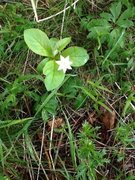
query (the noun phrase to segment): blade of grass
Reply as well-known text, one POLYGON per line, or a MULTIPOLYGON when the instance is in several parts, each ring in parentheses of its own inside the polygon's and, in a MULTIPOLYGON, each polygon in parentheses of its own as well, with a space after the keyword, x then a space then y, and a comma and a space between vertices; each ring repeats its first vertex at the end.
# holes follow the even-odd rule
POLYGON ((79 88, 87 95, 96 103, 102 106, 111 113, 112 113, 111 109, 109 108, 103 103, 95 98, 95 96, 93 96, 93 94, 85 87, 81 87, 77 86, 75 87, 79 88))
POLYGON ((63 110, 62 111, 66 120, 67 125, 68 129, 68 133, 70 134, 67 134, 69 139, 70 149, 71 156, 74 168, 76 169, 77 168, 76 155, 76 146, 74 137, 72 131, 68 118, 63 110))
POLYGON ((32 117, 28 118, 27 118, 16 120, 12 120, 0 121, 0 130, 2 128, 6 128, 17 124, 21 124, 26 122, 29 121, 30 121, 34 118, 32 117))

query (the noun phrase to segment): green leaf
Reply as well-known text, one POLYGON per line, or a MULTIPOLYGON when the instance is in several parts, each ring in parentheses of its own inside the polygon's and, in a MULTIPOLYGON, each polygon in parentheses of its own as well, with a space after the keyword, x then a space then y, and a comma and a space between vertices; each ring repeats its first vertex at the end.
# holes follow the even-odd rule
POLYGON ((66 74, 62 71, 59 71, 58 68, 58 66, 55 61, 49 61, 49 63, 48 61, 43 69, 43 74, 46 75, 45 81, 45 85, 48 91, 50 91, 56 88, 63 82, 65 75, 66 74))
MULTIPOLYGON (((57 106, 58 106, 58 102, 56 97, 56 93, 55 95, 52 96, 54 97, 49 98, 49 101, 48 99, 47 104, 46 102, 42 108, 42 117, 45 121, 46 119, 47 121, 49 114, 54 115, 55 115, 57 106)), ((44 101, 45 102, 49 95, 49 93, 47 92, 44 94, 43 94, 39 102, 38 100, 36 103, 35 111, 37 112, 37 110, 41 107, 41 103, 42 105, 44 101)))
POLYGON ((24 31, 24 39, 30 50, 34 51, 33 52, 42 56, 45 56, 52 57, 53 55, 50 41, 46 34, 43 32, 41 30, 32 28, 33 29, 28 29, 24 31))
POLYGON ((50 115, 55 115, 57 106, 58 106, 58 99, 57 101, 56 96, 53 96, 45 106, 44 108, 46 112, 52 114, 50 115))
POLYGON ((87 95, 79 93, 76 98, 74 102, 74 107, 75 109, 79 109, 83 106, 86 101, 87 97, 87 95))
POLYGON ((70 43, 71 39, 69 36, 68 38, 66 38, 59 40, 56 38, 51 38, 50 40, 52 47, 54 56, 57 54, 59 54, 57 53, 61 51, 70 43))
POLYGON ((59 51, 61 51, 70 43, 71 39, 69 36, 68 38, 66 38, 59 40, 56 44, 56 49, 59 51))
POLYGON ((42 109, 43 111, 43 109, 50 100, 57 92, 57 90, 54 90, 48 95, 47 96, 40 106, 38 108, 36 111, 35 115, 33 116, 36 117, 39 113, 39 111, 40 113, 42 109))
POLYGON ((60 40, 56 38, 51 38, 50 40, 53 52, 53 54, 54 56, 58 54, 58 50, 56 48, 56 43, 60 40))
MULTIPOLYGON (((113 18, 112 15, 112 14, 104 12, 100 14, 100 17, 106 19, 108 21, 109 21, 113 18)), ((103 25, 104 27, 104 24, 103 25)))
MULTIPOLYGON (((107 39, 109 40, 108 44, 110 48, 113 48, 121 35, 121 31, 120 28, 114 28, 110 33, 110 38, 107 39)), ((119 46, 122 47, 124 46, 124 36, 122 36, 122 37, 117 44, 117 49, 119 46)))
POLYGON ((56 38, 50 38, 50 40, 52 48, 53 48, 57 45, 55 44, 60 40, 56 38))
POLYGON ((117 3, 112 4, 112 5, 110 9, 110 10, 114 18, 113 19, 112 18, 113 22, 117 22, 116 21, 119 16, 121 12, 121 8, 122 8, 121 2, 117 3))
POLYGON ((79 90, 74 87, 77 86, 83 86, 83 82, 77 77, 70 77, 68 81, 62 86, 61 91, 64 96, 68 98, 68 100, 72 98, 75 98, 77 95, 79 91, 77 91, 79 90))
POLYGON ((70 47, 66 49, 66 50, 62 52, 62 55, 65 57, 69 56, 70 60, 72 63, 72 65, 70 66, 77 67, 84 65, 88 60, 89 58, 89 55, 88 55, 86 50, 85 49, 80 47, 74 46, 75 47, 70 47))
POLYGON ((121 19, 117 21, 117 23, 120 27, 124 28, 128 28, 132 26, 134 26, 134 25, 133 21, 127 19, 125 20, 121 20, 121 19))
POLYGON ((37 67, 37 71, 40 73, 43 73, 43 69, 45 65, 48 61, 50 59, 46 58, 44 59, 39 63, 37 67))
POLYGON ((131 18, 135 15, 135 7, 131 8, 129 8, 124 11, 121 15, 119 19, 120 20, 125 20, 131 18))

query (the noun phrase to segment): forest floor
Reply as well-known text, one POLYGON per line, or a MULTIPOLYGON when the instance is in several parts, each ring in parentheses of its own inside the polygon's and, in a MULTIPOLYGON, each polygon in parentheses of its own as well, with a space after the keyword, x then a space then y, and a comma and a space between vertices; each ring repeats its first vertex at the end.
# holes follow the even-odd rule
POLYGON ((135 180, 135 71, 135 3, 131 0, 116 0, 112 1, 100 0, 78 0, 74 4, 75 0, 43 0, 39 1, 35 10, 37 13, 37 18, 34 13, 34 6, 32 7, 31 1, 25 0, 19 1, 0 2, 0 179, 11 180, 63 180, 61 179, 74 180, 111 180, 115 179, 128 180, 135 180), (37 28, 45 32, 49 38, 59 38, 71 37, 71 41, 70 45, 82 47, 86 49, 90 58, 84 66, 68 71, 64 82, 57 90, 47 91, 45 85, 41 79, 46 77, 37 70, 37 66, 44 58, 36 54, 29 50, 24 40, 24 29, 37 28))

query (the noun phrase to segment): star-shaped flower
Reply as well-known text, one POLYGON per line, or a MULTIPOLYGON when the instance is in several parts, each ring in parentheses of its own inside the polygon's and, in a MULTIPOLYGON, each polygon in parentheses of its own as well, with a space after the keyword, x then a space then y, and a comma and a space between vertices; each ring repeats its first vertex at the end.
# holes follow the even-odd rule
POLYGON ((60 56, 60 61, 56 61, 56 62, 59 66, 58 70, 63 70, 64 74, 67 70, 68 69, 72 69, 71 64, 73 63, 69 60, 69 56, 66 57, 60 56))

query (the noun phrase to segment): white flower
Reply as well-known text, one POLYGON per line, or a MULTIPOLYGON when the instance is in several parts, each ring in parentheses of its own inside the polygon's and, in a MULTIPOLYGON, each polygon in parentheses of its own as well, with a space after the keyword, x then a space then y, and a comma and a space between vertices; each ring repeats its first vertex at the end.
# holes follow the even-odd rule
POLYGON ((56 61, 56 62, 59 66, 58 70, 63 70, 64 74, 67 70, 68 69, 72 69, 71 64, 73 63, 69 60, 69 56, 66 57, 60 56, 60 61, 56 61))

